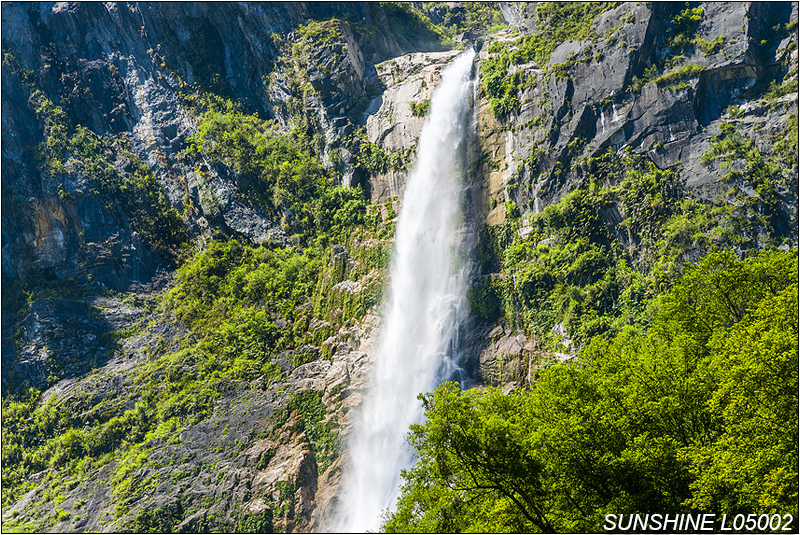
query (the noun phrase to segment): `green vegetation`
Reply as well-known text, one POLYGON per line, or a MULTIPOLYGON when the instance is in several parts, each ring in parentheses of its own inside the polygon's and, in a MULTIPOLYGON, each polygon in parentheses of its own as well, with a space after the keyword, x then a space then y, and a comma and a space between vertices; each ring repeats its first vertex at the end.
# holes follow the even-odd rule
POLYGON ((332 432, 333 426, 332 422, 325 422, 326 408, 322 401, 322 393, 311 391, 291 397, 288 408, 299 413, 300 419, 296 427, 296 431, 305 433, 317 461, 319 473, 323 473, 338 456, 340 452, 340 444, 338 436, 332 432))
POLYGON ((708 151, 701 156, 701 163, 707 167, 717 162, 723 170, 729 171, 721 178, 724 183, 747 185, 755 190, 755 195, 748 198, 740 195, 738 200, 749 210, 753 218, 760 220, 762 224, 776 227, 780 226, 779 201, 780 196, 779 188, 787 185, 779 157, 783 147, 778 147, 779 158, 765 156, 756 148, 753 140, 743 135, 731 124, 723 123, 720 134, 713 137, 708 151))
MULTIPOLYGON (((160 483, 155 475, 142 480, 145 467, 159 467, 153 454, 176 439, 180 431, 213 415, 213 403, 231 389, 264 388, 293 368, 321 357, 320 344, 339 327, 363 316, 380 298, 389 255, 383 239, 391 236, 392 227, 383 225, 377 208, 368 206, 361 188, 343 189, 318 163, 307 136, 298 132, 289 135, 274 133, 270 122, 242 113, 235 103, 205 96, 196 100, 200 105, 199 128, 187 153, 227 168, 235 175, 250 203, 281 222, 282 228, 291 234, 293 246, 251 246, 234 240, 214 241, 178 269, 175 286, 159 299, 158 312, 175 318, 189 330, 176 349, 162 341, 148 350, 148 360, 125 373, 125 387, 99 404, 87 394, 63 400, 54 395, 43 405, 40 392, 30 389, 3 398, 3 504, 11 504, 36 485, 28 476, 48 469, 51 478, 82 478, 115 460, 109 481, 118 516, 126 514, 139 498, 160 483), (313 318, 326 320, 328 326, 309 330, 313 318), (345 292, 336 290, 338 283, 347 283, 345 292)), ((47 144, 46 153, 69 169, 95 176, 99 193, 129 209, 132 225, 147 239, 151 234, 165 239, 165 247, 176 242, 156 217, 150 221, 147 216, 166 204, 155 179, 121 139, 111 143, 79 126, 68 137, 61 157, 58 143, 47 144), (126 174, 119 174, 110 153, 127 159, 126 174)), ((305 431, 322 471, 339 455, 339 445, 330 425, 320 422, 325 408, 317 398, 296 398, 288 403, 302 415, 297 432, 305 431)), ((136 531, 167 531, 182 519, 182 509, 139 510, 126 527, 136 531)), ((43 522, 63 520, 69 512, 42 514, 43 522)), ((244 526, 263 524, 264 519, 248 519, 244 526)), ((43 509, 54 502, 52 497, 41 497, 43 509)))
MULTIPOLYGON (((417 50, 421 47, 431 50, 444 50, 452 48, 454 44, 447 35, 445 29, 432 23, 428 17, 407 2, 379 2, 369 7, 372 17, 372 23, 368 24, 358 15, 357 10, 351 10, 342 17, 349 24, 357 41, 392 39, 408 50, 417 50)), ((382 57, 381 61, 391 57, 387 55, 382 57)))
MULTIPOLYGON (((494 42, 489 46, 490 57, 481 63, 481 77, 484 89, 489 97, 491 109, 494 115, 502 117, 519 106, 518 92, 532 82, 521 69, 508 75, 511 66, 533 61, 541 69, 548 68, 551 53, 561 44, 568 40, 591 40, 595 41, 599 38, 591 28, 591 24, 598 15, 612 7, 609 3, 557 2, 539 4, 536 9, 536 25, 539 31, 508 43, 494 42)), ((558 72, 565 72, 563 66, 558 72)))
POLYGON ((678 69, 663 74, 654 80, 657 85, 662 86, 668 85, 680 80, 696 77, 703 71, 706 70, 704 66, 691 64, 683 66, 678 69))
POLYGON ((456 45, 451 39, 464 32, 479 33, 485 35, 497 32, 507 25, 500 9, 496 2, 468 2, 455 6, 445 2, 424 2, 421 9, 408 2, 382 2, 378 5, 382 13, 373 13, 373 23, 368 25, 352 12, 343 17, 353 29, 354 34, 359 41, 365 37, 390 37, 402 45, 406 43, 415 49, 436 47, 441 49, 452 48, 456 45))
POLYGON ((647 304, 647 323, 609 336, 595 336, 582 349, 576 362, 553 365, 543 371, 531 388, 504 395, 499 389, 459 391, 452 383, 421 397, 428 420, 411 428, 410 438, 420 461, 403 475, 405 480, 397 511, 387 518, 384 527, 388 532, 592 532, 600 530, 606 513, 634 512, 744 514, 795 514, 797 507, 798 424, 796 394, 798 386, 797 254, 768 251, 738 261, 731 252, 715 252, 690 269, 672 290, 647 304))
POLYGON ((632 92, 639 92, 641 88, 651 83, 655 83, 660 86, 675 91, 685 89, 690 87, 686 79, 697 77, 706 67, 694 64, 683 64, 689 51, 696 46, 700 48, 705 56, 711 56, 720 52, 725 44, 726 36, 716 36, 710 41, 694 36, 703 18, 703 7, 692 8, 688 7, 675 15, 671 21, 667 31, 669 52, 666 56, 654 54, 653 63, 638 76, 633 76, 628 90, 632 92))
MULTIPOLYGON (((687 8, 676 15, 671 21, 672 25, 668 30, 668 34, 670 35, 669 46, 675 49, 675 53, 679 53, 697 42, 693 37, 699 25, 703 18, 703 10, 701 6, 696 8, 687 8)), ((712 43, 711 47, 717 46, 721 46, 722 42, 718 45, 712 43)), ((711 55, 704 48, 705 55, 711 55)))
POLYGON ((336 239, 351 226, 363 223, 366 205, 363 193, 359 188, 349 189, 334 186, 333 178, 327 175, 315 156, 309 138, 298 131, 288 135, 279 135, 272 130, 270 122, 238 111, 233 103, 228 103, 224 111, 208 111, 202 115, 198 131, 191 139, 187 155, 202 154, 207 158, 224 164, 237 175, 241 188, 251 202, 281 224, 296 245, 313 242, 323 246, 332 239, 336 239))
MULTIPOLYGON (((388 531, 596 531, 606 512, 795 512, 797 504, 797 254, 775 251, 788 242, 793 215, 781 211, 796 190, 798 120, 795 112, 772 150, 765 150, 734 125, 724 124, 700 163, 721 169, 726 191, 708 202, 686 198, 676 169, 660 170, 641 156, 613 152, 573 162, 578 178, 574 190, 539 213, 523 217, 515 202, 505 202, 506 221, 490 229, 480 260, 496 273, 469 290, 468 301, 476 316, 537 338, 544 350, 578 352, 574 362, 534 361, 538 376, 529 389, 505 395, 497 390, 459 392, 452 385, 422 396, 429 420, 411 431, 421 462, 408 472, 398 511, 386 520, 388 531), (733 252, 766 249, 738 259, 733 252), (696 267, 683 263, 705 257, 696 267)), ((85 499, 70 506, 67 496, 78 485, 102 477, 110 492, 108 520, 126 518, 120 530, 169 532, 199 505, 185 483, 195 477, 227 484, 225 471, 215 466, 192 467, 186 457, 167 458, 192 425, 216 421, 215 403, 269 389, 279 407, 259 431, 239 436, 236 422, 227 423, 215 451, 233 460, 253 438, 305 436, 321 475, 341 453, 337 426, 327 420, 321 392, 286 394, 280 384, 296 367, 331 356, 330 338, 356 322, 382 301, 396 214, 391 203, 370 206, 361 187, 343 188, 319 160, 325 141, 305 99, 315 92, 303 69, 323 44, 339 63, 346 53, 341 20, 311 20, 298 28, 295 43, 272 37, 285 56, 274 68, 284 74, 292 97, 285 103, 293 129, 288 133, 230 100, 219 36, 207 20, 196 20, 183 47, 196 81, 180 94, 198 125, 184 156, 195 163, 201 197, 211 213, 216 202, 205 176, 206 163, 230 173, 244 201, 281 227, 261 245, 215 235, 200 253, 192 250, 183 222, 194 216, 187 185, 183 204, 173 209, 155 176, 125 137, 101 136, 70 120, 67 111, 36 88, 35 77, 4 52, 3 65, 30 87, 29 105, 42 127, 43 141, 31 152, 41 172, 61 183, 51 195, 69 209, 92 194, 160 256, 180 266, 171 287, 146 308, 154 315, 130 329, 110 334, 111 352, 136 333, 149 342, 132 357, 137 362, 112 376, 100 369, 84 379, 109 383, 102 389, 49 395, 25 385, 2 399, 2 503, 7 508, 35 488, 24 519, 5 518, 3 529, 39 532, 84 516, 85 499), (172 484, 176 501, 148 509, 147 495, 172 484), (150 327, 168 324, 186 330, 163 336, 150 327), (77 176, 88 187, 70 190, 77 176)), ((515 65, 533 62, 560 80, 582 56, 549 67, 551 53, 566 39, 598 41, 590 23, 613 4, 543 3, 536 8, 539 32, 506 44, 494 43, 482 68, 482 82, 495 116, 505 116, 520 106, 520 92, 536 81, 515 65)), ((427 3, 425 10, 442 7, 445 22, 435 26, 408 3, 384 3, 385 24, 348 19, 358 39, 393 37, 402 49, 410 42, 444 48, 460 30, 495 30, 501 23, 497 4, 480 2, 453 9, 444 3, 427 3)), ((726 38, 695 38, 703 9, 688 8, 673 19, 668 39, 675 53, 647 69, 630 89, 651 83, 678 90, 704 70, 677 54, 695 44, 707 55, 720 53, 726 38)), ((35 266, 31 249, 12 250, 30 275, 15 281, 4 276, 3 310, 23 315, 32 299, 84 296, 78 281, 46 280, 35 266)), ((262 514, 240 513, 236 503, 227 529, 263 533, 294 512, 295 483, 280 481, 262 514)), ((409 167, 415 148, 388 154, 358 131, 344 141, 358 171, 377 174, 409 167)), ((3 184, 5 218, 28 225, 31 206, 3 184)), ((797 88, 797 80, 757 88, 770 104, 797 88)), ((586 140, 575 139, 554 174, 582 153, 586 140)), ((252 465, 265 470, 277 451, 271 446, 252 465)), ((431 111, 428 100, 410 105, 412 115, 423 118, 431 111)), ((203 517, 192 528, 204 532, 222 525, 203 517)), ((537 147, 524 164, 534 169, 545 155, 537 147)), ((480 161, 497 168, 488 151, 480 161)))
POLYGON ((711 56, 719 53, 724 45, 726 40, 725 36, 720 35, 715 37, 711 41, 707 41, 701 38, 696 38, 694 43, 700 46, 705 56, 711 56))
MULTIPOLYGON (((115 139, 102 137, 81 125, 73 125, 62 106, 57 106, 39 89, 32 73, 21 68, 12 55, 5 52, 3 64, 19 74, 30 93, 28 103, 42 125, 44 141, 36 148, 35 159, 42 172, 53 176, 68 175, 89 177, 92 190, 74 191, 64 189, 63 182, 56 193, 62 202, 68 205, 77 203, 84 195, 100 194, 112 214, 116 214, 120 205, 128 216, 130 225, 151 248, 166 260, 177 262, 183 254, 188 237, 183 227, 181 214, 171 207, 155 175, 132 150, 129 141, 123 137, 115 139)), ((22 281, 26 291, 31 292, 37 283, 36 275, 32 273, 30 280, 22 281)), ((4 193, 4 198, 9 198, 13 210, 16 204, 10 193, 4 193)), ((23 210, 19 207, 16 211, 24 221, 23 210)))
POLYGON ((576 168, 583 177, 579 186, 541 213, 520 217, 509 211, 503 224, 488 228, 492 251, 487 255, 499 260, 499 276, 471 291, 473 309, 485 318, 500 317, 504 323, 542 341, 546 347, 557 351, 563 342, 578 348, 597 333, 620 331, 625 325, 641 322, 645 303, 672 286, 680 277, 685 259, 704 255, 721 246, 752 248, 782 245, 788 224, 783 213, 775 210, 775 203, 783 194, 776 184, 783 180, 771 161, 777 156, 747 149, 749 175, 729 177, 732 190, 709 203, 687 198, 674 170, 660 170, 644 158, 628 153, 617 155, 612 150, 600 157, 578 163, 576 168), (555 334, 552 327, 560 323, 570 335, 566 340, 555 334))
POLYGON ((123 532, 140 533, 169 533, 173 531, 174 526, 181 522, 184 516, 184 512, 181 502, 177 501, 176 503, 152 509, 148 508, 144 508, 137 513, 134 519, 125 525, 123 532))
POLYGON ((463 32, 470 32, 484 34, 491 34, 505 28, 507 24, 497 3, 493 2, 468 2, 455 7, 446 2, 423 2, 424 9, 431 17, 434 10, 441 14, 441 22, 435 25, 443 30, 445 34, 451 38, 463 32))
MULTIPOLYGON (((380 146, 370 142, 366 139, 365 134, 356 136, 358 150, 356 156, 356 163, 359 168, 369 173, 386 173, 389 169, 404 170, 408 170, 417 147, 412 146, 405 150, 388 153, 380 146)), ((423 106, 421 103, 418 108, 423 106)))
MULTIPOLYGON (((660 87, 666 86, 666 88, 676 91, 690 87, 684 80, 691 78, 695 78, 706 69, 703 65, 690 64, 669 70, 659 75, 659 70, 657 65, 653 65, 644 71, 641 78, 634 76, 628 90, 634 92, 639 92, 641 88, 652 83, 656 83, 660 87)), ((672 58, 678 62, 682 56, 677 58, 672 58)))
POLYGON ((419 103, 413 102, 410 103, 410 108, 413 116, 418 117, 422 117, 427 116, 430 110, 430 98, 419 103))
POLYGON ((513 65, 534 61, 539 68, 546 68, 550 60, 550 55, 556 48, 567 40, 578 41, 588 40, 595 41, 600 38, 592 29, 591 24, 597 16, 613 7, 610 3, 560 2, 556 3, 544 3, 537 6, 536 15, 536 26, 539 30, 534 34, 528 35, 513 43, 520 48, 510 53, 510 59, 513 65))

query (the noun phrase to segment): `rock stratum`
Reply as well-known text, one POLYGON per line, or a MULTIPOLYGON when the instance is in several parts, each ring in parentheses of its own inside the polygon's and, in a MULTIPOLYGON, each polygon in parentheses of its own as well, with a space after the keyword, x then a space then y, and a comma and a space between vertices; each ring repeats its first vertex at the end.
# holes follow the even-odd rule
MULTIPOLYGON (((588 331, 577 326, 575 298, 544 319, 531 319, 500 289, 555 284, 539 272, 525 271, 506 247, 529 240, 541 256, 556 245, 554 215, 584 198, 589 231, 596 225, 631 265, 658 283, 715 247, 797 249, 797 3, 598 4, 583 9, 576 26, 559 30, 535 2, 493 5, 505 29, 470 26, 470 11, 462 4, 278 3, 10 3, 2 5, 2 152, 3 398, 4 436, 29 436, 25 444, 4 443, 3 528, 26 531, 319 532, 334 510, 351 410, 359 406, 380 329, 380 295, 387 276, 393 225, 427 109, 442 68, 466 45, 479 48, 474 159, 466 179, 471 219, 482 230, 482 244, 475 244, 474 322, 466 328, 465 359, 476 383, 513 389, 530 384, 542 367, 573 359, 588 331), (190 383, 198 376, 201 329, 163 300, 188 278, 178 269, 197 254, 231 238, 250 247, 303 250, 292 210, 267 201, 252 176, 197 143, 212 101, 263 121, 270 133, 307 138, 322 169, 338 184, 363 191, 377 229, 325 246, 313 294, 294 316, 258 303, 276 329, 297 332, 302 344, 268 352, 273 372, 243 373, 215 381, 213 395, 190 383), (651 219, 680 212, 701 216, 654 231, 651 219), (630 176, 661 177, 646 189, 631 187, 630 176), (551 217, 544 227, 534 215, 551 217)), ((600 266, 580 250, 566 277, 576 286, 600 266)))

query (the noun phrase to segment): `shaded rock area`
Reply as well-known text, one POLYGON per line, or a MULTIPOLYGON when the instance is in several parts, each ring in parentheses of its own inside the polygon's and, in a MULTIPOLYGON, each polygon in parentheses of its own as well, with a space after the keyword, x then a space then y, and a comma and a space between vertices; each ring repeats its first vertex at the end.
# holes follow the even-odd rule
POLYGON ((114 351, 116 345, 110 333, 130 324, 141 317, 141 312, 133 309, 119 299, 93 298, 89 300, 43 299, 35 301, 30 307, 27 315, 21 323, 17 341, 19 350, 16 362, 9 363, 12 369, 4 372, 10 384, 20 384, 22 377, 31 386, 41 389, 56 380, 78 377, 86 373, 114 351))
MULTIPOLYGON (((127 138, 131 152, 153 171, 170 207, 177 209, 191 241, 202 245, 216 234, 237 235, 254 242, 285 243, 286 237, 279 224, 266 217, 243 195, 236 178, 227 170, 187 156, 188 139, 195 131, 196 114, 186 100, 193 90, 209 91, 242 102, 247 112, 276 120, 285 131, 295 127, 299 111, 322 133, 322 156, 328 166, 339 168, 343 184, 355 184, 350 151, 342 145, 370 101, 380 90, 374 63, 409 52, 441 50, 441 45, 418 27, 416 41, 398 33, 404 12, 384 12, 379 5, 332 3, 225 4, 209 3, 59 3, 50 4, 10 3, 3 8, 3 46, 8 55, 3 64, 3 201, 18 217, 3 219, 3 273, 14 278, 29 275, 31 263, 54 272, 59 279, 73 278, 84 284, 90 275, 116 291, 126 291, 132 282, 147 282, 159 268, 170 267, 172 260, 154 252, 131 227, 129 209, 102 200, 97 177, 67 163, 58 173, 46 172, 31 149, 49 135, 42 126, 54 117, 41 104, 43 97, 64 111, 67 131, 80 124, 101 136, 127 138), (360 23, 355 33, 346 21, 335 22, 330 42, 294 29, 303 24, 327 24, 328 19, 347 15, 360 23), (305 47, 300 56, 293 56, 295 46, 305 47), (293 98, 298 111, 287 108, 293 98)), ((134 174, 122 146, 110 145, 104 149, 123 177, 134 174)))

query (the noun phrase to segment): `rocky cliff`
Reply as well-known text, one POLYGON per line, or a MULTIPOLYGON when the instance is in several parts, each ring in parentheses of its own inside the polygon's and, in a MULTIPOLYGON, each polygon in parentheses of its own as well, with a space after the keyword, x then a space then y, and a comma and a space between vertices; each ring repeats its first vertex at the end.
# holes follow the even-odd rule
POLYGON ((797 3, 585 4, 504 3, 487 7, 458 4, 282 3, 57 3, 5 3, 2 10, 2 251, 3 299, 4 527, 35 531, 318 531, 335 504, 350 410, 359 404, 380 323, 379 304, 406 177, 440 71, 465 45, 479 48, 480 91, 476 96, 476 155, 468 179, 474 224, 483 228, 470 300, 476 314, 464 347, 477 381, 514 388, 534 381, 538 368, 573 358, 586 334, 610 327, 625 307, 670 281, 682 262, 695 261, 711 248, 797 248, 797 3), (251 316, 221 307, 239 325, 260 317, 260 336, 292 332, 261 347, 258 368, 231 371, 257 344, 214 315, 185 310, 177 300, 235 299, 214 289, 191 294, 191 270, 243 294, 258 282, 236 270, 237 262, 256 271, 277 262, 282 273, 308 268, 307 295, 277 298, 267 288, 254 295, 251 316), (287 155, 298 142, 316 158, 302 173, 363 192, 364 214, 347 212, 347 193, 319 190, 294 203, 291 178, 247 168, 279 138, 287 155), (235 123, 263 141, 229 151, 213 125, 235 123), (212 247, 231 238, 256 250, 292 250, 292 260, 247 256, 262 254, 212 247), (320 215, 329 202, 342 207, 330 224, 359 230, 334 235, 320 215), (223 339, 201 329, 206 320, 235 350, 221 366, 223 339), (306 231, 311 224, 337 238, 329 244, 306 231), (633 266, 623 275, 612 274, 608 263, 633 266), (585 234, 564 233, 566 227, 586 229, 585 234))

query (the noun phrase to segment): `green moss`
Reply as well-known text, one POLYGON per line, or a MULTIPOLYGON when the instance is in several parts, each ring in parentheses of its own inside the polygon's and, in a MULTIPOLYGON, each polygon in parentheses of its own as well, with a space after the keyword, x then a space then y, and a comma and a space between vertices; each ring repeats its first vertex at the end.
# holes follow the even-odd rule
POLYGON ((295 431, 304 432, 316 459, 319 473, 323 473, 340 454, 341 446, 338 434, 333 432, 334 425, 330 422, 323 421, 327 410, 322 402, 322 392, 309 391, 299 395, 291 395, 288 407, 290 411, 297 411, 300 417, 295 431))
POLYGON ((704 56, 711 56, 719 53, 724 45, 726 40, 725 36, 720 35, 715 37, 711 41, 707 41, 701 38, 696 38, 694 42, 699 46, 703 52, 704 56))
POLYGON ((427 116, 430 110, 430 98, 419 103, 414 102, 410 102, 410 108, 413 116, 418 117, 423 117, 427 116))

